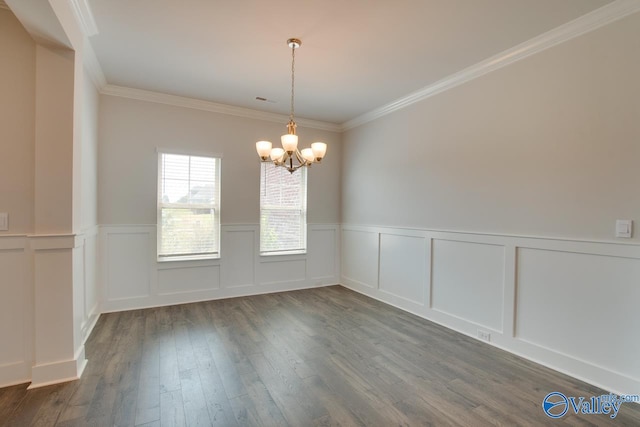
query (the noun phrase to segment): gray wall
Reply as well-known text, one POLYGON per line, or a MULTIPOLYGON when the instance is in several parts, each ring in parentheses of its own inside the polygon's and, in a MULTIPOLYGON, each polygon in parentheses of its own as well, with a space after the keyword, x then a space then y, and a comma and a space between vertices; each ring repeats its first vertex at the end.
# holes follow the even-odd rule
POLYGON ((635 14, 621 21, 557 46, 397 112, 351 130, 343 135, 343 155, 350 161, 343 164, 343 222, 346 223, 591 239, 613 239, 615 219, 640 219, 640 198, 638 194, 640 179, 640 14, 635 14))
MULTIPOLYGON (((276 123, 111 96, 102 95, 100 105, 99 144, 99 200, 98 219, 100 224, 156 224, 157 160, 156 147, 198 152, 222 154, 221 201, 222 224, 257 224, 259 220, 259 159, 255 151, 255 142, 266 138, 279 146, 280 135, 286 131, 285 123, 276 123)), ((328 154, 323 163, 312 167, 308 175, 308 223, 337 223, 340 219, 340 135, 332 132, 299 127, 300 143, 303 148, 318 140, 328 143, 328 154)))

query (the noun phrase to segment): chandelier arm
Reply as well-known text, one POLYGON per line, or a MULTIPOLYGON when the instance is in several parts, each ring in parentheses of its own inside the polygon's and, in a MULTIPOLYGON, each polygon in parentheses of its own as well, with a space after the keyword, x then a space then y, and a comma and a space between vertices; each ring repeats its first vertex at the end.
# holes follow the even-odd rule
POLYGON ((293 173, 297 170, 306 165, 299 164, 301 165, 291 166, 285 164, 279 165, 284 168, 291 173, 293 173))
POLYGON ((287 161, 290 159, 290 155, 285 151, 283 156, 281 162, 279 162, 279 165, 286 165, 287 161))
POLYGON ((275 166, 284 167, 288 172, 292 173, 299 169, 303 167, 308 167, 312 164, 302 157, 300 152, 296 149, 291 156, 286 151, 284 155, 281 162, 271 160, 275 166), (294 157, 298 164, 294 166, 294 157))
POLYGON ((299 150, 297 149, 296 148, 295 155, 301 167, 302 166, 306 166, 308 165, 308 161, 302 157, 302 156, 299 150))

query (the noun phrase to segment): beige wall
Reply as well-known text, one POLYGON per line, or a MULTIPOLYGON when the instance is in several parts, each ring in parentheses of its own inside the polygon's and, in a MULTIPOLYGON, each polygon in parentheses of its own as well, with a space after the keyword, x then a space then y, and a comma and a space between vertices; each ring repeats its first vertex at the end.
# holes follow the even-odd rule
MULTIPOLYGON (((640 198, 638 194, 640 177, 640 13, 538 54, 390 115, 346 132, 343 137, 343 155, 350 161, 343 164, 342 219, 344 223, 381 225, 593 239, 613 239, 615 219, 633 219, 640 227, 640 198)), ((640 241, 637 230, 633 241, 640 241)))
POLYGON ((86 70, 84 69, 83 94, 83 107, 81 148, 81 184, 82 218, 81 225, 82 229, 94 226, 98 224, 97 213, 97 162, 98 140, 98 121, 99 93, 92 81, 86 70))
POLYGON ((35 89, 35 43, 10 11, 0 8, 0 146, 2 150, 0 154, 0 212, 9 212, 9 231, 0 231, 0 234, 23 234, 32 232, 34 225, 34 163, 35 89))
MULTIPOLYGON (((259 160, 255 151, 255 141, 266 139, 279 143, 279 136, 286 131, 285 123, 276 123, 142 101, 103 95, 100 102, 99 124, 98 181, 99 197, 98 220, 100 224, 156 224, 157 148, 191 151, 222 154, 221 201, 222 224, 257 224, 259 220, 259 160)), ((298 131, 302 146, 309 146, 312 141, 323 140, 329 145, 327 157, 322 164, 312 167, 308 176, 308 223, 339 223, 340 197, 340 135, 336 133, 299 127, 298 131)))
POLYGON ((36 50, 36 111, 35 134, 35 232, 39 234, 65 234, 73 231, 73 181, 74 109, 74 77, 75 57, 73 51, 37 45, 36 50))

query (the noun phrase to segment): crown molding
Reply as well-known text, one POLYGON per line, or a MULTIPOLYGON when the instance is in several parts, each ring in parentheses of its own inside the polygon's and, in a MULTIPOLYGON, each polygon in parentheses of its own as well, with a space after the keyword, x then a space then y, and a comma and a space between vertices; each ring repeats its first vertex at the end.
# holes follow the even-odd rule
POLYGON ((10 10, 9 6, 6 4, 4 0, 0 0, 0 9, 3 9, 10 10))
POLYGON ((421 89, 343 123, 341 127, 343 131, 351 129, 394 112, 489 73, 564 42, 572 39, 640 11, 640 0, 616 0, 611 3, 540 35, 442 79, 421 89))
POLYGON ((98 59, 91 43, 90 38, 98 34, 99 32, 93 13, 87 0, 67 0, 70 7, 73 12, 74 18, 84 37, 84 40, 82 52, 84 65, 92 81, 99 91, 107 85, 107 81, 98 59))
POLYGON ((84 64, 87 71, 96 88, 100 91, 108 85, 107 81, 100 64, 90 42, 86 42, 84 47, 83 56, 84 64))
MULTIPOLYGON (((107 84, 100 91, 101 94, 145 101, 200 110, 272 122, 285 123, 289 120, 289 116, 222 104, 191 98, 138 89, 107 84)), ((300 126, 335 132, 342 132, 342 126, 332 123, 301 118, 296 118, 296 123, 300 126)))
POLYGON ((98 34, 99 31, 92 12, 87 0, 70 0, 70 4, 72 9, 83 32, 87 37, 90 37, 98 34))

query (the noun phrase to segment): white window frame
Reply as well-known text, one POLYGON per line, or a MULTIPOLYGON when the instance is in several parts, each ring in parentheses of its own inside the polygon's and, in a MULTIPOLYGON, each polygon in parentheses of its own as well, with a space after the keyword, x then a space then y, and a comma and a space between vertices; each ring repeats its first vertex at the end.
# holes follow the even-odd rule
MULTIPOLYGON (((260 237, 259 250, 260 256, 277 256, 286 255, 307 254, 307 203, 308 179, 307 168, 301 168, 293 173, 296 174, 300 173, 303 175, 302 180, 302 185, 303 197, 301 209, 297 208, 275 207, 264 207, 262 203, 262 194, 260 194, 260 237), (262 210, 300 211, 300 221, 302 248, 287 250, 267 251, 263 250, 262 245, 263 240, 262 235, 262 210)), ((262 187, 262 181, 264 177, 263 165, 270 165, 270 163, 261 163, 260 176, 260 190, 262 187)))
POLYGON ((217 153, 176 150, 172 149, 157 148, 157 227, 157 247, 156 252, 157 262, 165 262, 219 259, 221 250, 220 230, 221 228, 220 205, 221 183, 220 179, 221 173, 222 155, 217 153), (162 203, 162 156, 165 154, 171 154, 195 157, 203 157, 212 158, 216 160, 215 192, 216 190, 215 199, 216 203, 210 204, 194 204, 162 203), (218 217, 216 222, 217 228, 215 231, 218 244, 218 251, 213 253, 203 254, 164 256, 160 256, 160 250, 162 243, 162 209, 164 208, 214 209, 214 215, 218 217))

